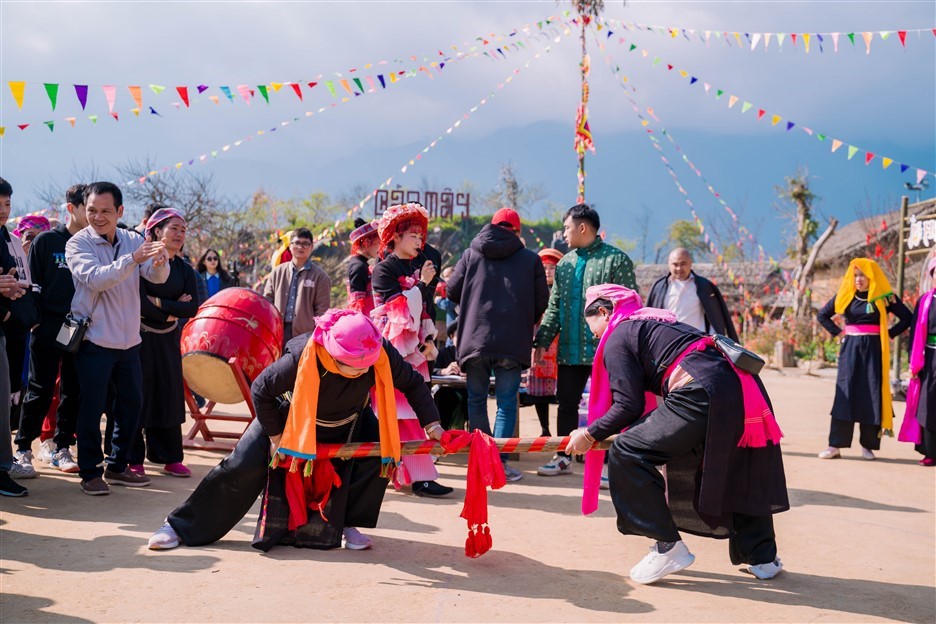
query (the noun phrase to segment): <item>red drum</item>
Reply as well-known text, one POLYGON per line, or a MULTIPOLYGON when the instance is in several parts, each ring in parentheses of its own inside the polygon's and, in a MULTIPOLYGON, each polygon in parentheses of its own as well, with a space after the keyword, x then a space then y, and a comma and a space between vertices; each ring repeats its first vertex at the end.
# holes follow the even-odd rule
POLYGON ((245 288, 228 288, 217 293, 201 305, 196 315, 183 329, 181 341, 183 376, 190 389, 211 401, 226 404, 240 403, 244 398, 229 364, 229 358, 236 358, 236 363, 251 383, 262 370, 280 357, 284 329, 282 317, 276 308, 258 293, 245 288))

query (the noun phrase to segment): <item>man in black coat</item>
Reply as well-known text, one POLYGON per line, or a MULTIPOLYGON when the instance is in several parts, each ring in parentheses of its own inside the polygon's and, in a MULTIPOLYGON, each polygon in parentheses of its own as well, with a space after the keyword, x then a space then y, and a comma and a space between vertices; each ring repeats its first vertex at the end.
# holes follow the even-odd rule
MULTIPOLYGON (((534 327, 547 308, 549 292, 542 262, 537 254, 525 248, 520 238, 520 217, 513 209, 502 208, 474 239, 457 264, 447 284, 447 297, 460 306, 457 340, 458 362, 467 379, 469 426, 492 434, 487 413, 487 398, 490 374, 494 374, 497 411, 493 435, 497 437, 512 437, 517 417, 517 397, 522 369, 530 367, 533 345, 534 327)), ((509 482, 519 480, 523 473, 507 465, 505 460, 505 474, 509 482)))
POLYGON ((675 248, 669 255, 668 263, 670 270, 669 274, 657 280, 652 286, 646 306, 670 310, 676 314, 678 321, 692 326, 708 334, 717 333, 728 337, 735 341, 739 339, 724 299, 718 288, 709 280, 695 274, 692 270, 692 255, 684 248, 675 248))

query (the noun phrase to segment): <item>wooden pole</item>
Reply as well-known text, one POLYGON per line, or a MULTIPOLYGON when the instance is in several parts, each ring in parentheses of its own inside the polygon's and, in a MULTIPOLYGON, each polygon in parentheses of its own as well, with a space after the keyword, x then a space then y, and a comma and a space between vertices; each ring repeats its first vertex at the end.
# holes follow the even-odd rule
MULTIPOLYGON (((908 213, 909 199, 907 196, 902 196, 897 232, 898 236, 898 253, 897 282, 897 298, 902 301, 904 292, 906 254, 905 231, 908 213)), ((900 365, 901 357, 901 349, 902 343, 899 336, 893 340, 892 357, 892 390, 895 385, 898 390, 900 389, 900 377, 901 369, 900 365)))
MULTIPOLYGON (((494 439, 499 450, 506 453, 554 453, 565 449, 572 436, 563 437, 514 438, 494 439)), ((361 442, 363 443, 333 444, 317 444, 316 459, 332 458, 347 459, 365 457, 380 457, 380 442, 361 442)), ((433 440, 406 442, 401 445, 401 455, 442 455, 447 454, 440 444, 433 440)), ((594 444, 592 450, 607 450, 617 436, 612 436, 607 439, 594 444)), ((448 454, 467 454, 470 449, 469 445, 448 454)))

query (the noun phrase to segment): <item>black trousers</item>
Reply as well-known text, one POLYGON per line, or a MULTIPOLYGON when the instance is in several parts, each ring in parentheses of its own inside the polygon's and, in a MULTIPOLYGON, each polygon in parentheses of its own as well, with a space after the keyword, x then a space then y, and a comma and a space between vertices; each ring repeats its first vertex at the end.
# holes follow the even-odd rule
POLYGON ((113 417, 115 424, 111 441, 111 450, 106 460, 109 469, 118 472, 126 471, 127 455, 134 435, 138 426, 142 401, 142 373, 139 355, 139 345, 124 350, 107 348, 85 341, 81 346, 75 358, 81 392, 81 399, 77 422, 77 442, 79 473, 83 481, 103 476, 105 459, 101 447, 101 418, 107 406, 110 389, 113 384, 115 394, 113 417))
MULTIPOLYGON (((615 439, 609 454, 609 475, 610 493, 617 515, 617 528, 624 535, 638 535, 664 542, 676 542, 681 538, 667 502, 665 480, 658 468, 677 458, 701 450, 704 446, 708 421, 709 401, 707 393, 694 382, 668 394, 658 408, 641 418, 615 439)), ((734 513, 729 531, 729 553, 732 563, 762 564, 775 561, 777 551, 772 516, 755 517, 734 513)))
POLYGON ((60 377, 59 391, 60 395, 56 416, 56 429, 53 439, 58 449, 67 448, 75 443, 76 426, 80 399, 74 356, 58 347, 52 338, 44 336, 38 336, 34 333, 31 338, 29 350, 30 354, 28 384, 22 404, 19 428, 15 441, 19 450, 28 450, 41 433, 42 424, 54 397, 56 381, 60 377))
MULTIPOLYGON (((267 484, 270 442, 256 419, 247 429, 232 452, 207 474, 188 499, 168 515, 167 520, 184 544, 191 546, 205 545, 221 539, 245 516, 267 484)), ((362 461, 340 462, 346 470, 338 469, 345 486, 335 491, 325 511, 332 525, 326 528, 316 521, 317 513, 309 511, 310 523, 304 527, 308 534, 294 535, 297 545, 320 547, 319 542, 327 542, 327 547, 339 546, 342 526, 372 527, 376 524, 388 479, 379 477, 380 461, 377 457, 362 461)), ((263 551, 279 541, 286 529, 271 527, 266 543, 254 545, 263 551)), ((277 516, 285 526, 285 516, 281 513, 277 516)))
POLYGON ((181 426, 176 425, 165 427, 146 427, 137 430, 128 455, 128 463, 132 465, 142 464, 145 456, 151 463, 160 464, 182 463, 183 457, 183 446, 181 426))
POLYGON ((245 516, 265 486, 270 453, 270 440, 263 433, 259 421, 254 420, 240 439, 232 452, 207 474, 188 499, 170 513, 167 520, 185 545, 192 546, 205 545, 221 539, 245 516))
MULTIPOLYGON (((837 419, 833 417, 831 421, 829 439, 829 446, 837 448, 851 448, 854 432, 854 422, 837 419)), ((881 430, 880 425, 858 423, 859 427, 859 442, 862 447, 871 450, 879 450, 881 442, 880 436, 881 430)))
POLYGON ((918 445, 915 445, 915 450, 926 457, 933 459, 936 459, 936 432, 925 428, 922 428, 922 443, 918 445))
POLYGON ((558 400, 557 421, 557 436, 566 436, 578 427, 578 411, 583 392, 591 372, 591 366, 577 365, 559 365, 558 370, 556 395, 558 400))

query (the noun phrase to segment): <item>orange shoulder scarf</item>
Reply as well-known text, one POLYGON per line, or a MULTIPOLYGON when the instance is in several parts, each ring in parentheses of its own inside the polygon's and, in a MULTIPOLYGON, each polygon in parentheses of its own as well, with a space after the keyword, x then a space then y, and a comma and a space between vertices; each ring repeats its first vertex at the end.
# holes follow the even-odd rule
MULTIPOLYGON (((341 375, 334 359, 323 346, 310 339, 300 358, 293 397, 278 453, 310 461, 316 459, 316 425, 320 384, 321 380, 317 364, 320 360, 328 373, 341 375)), ((393 466, 399 462, 401 451, 392 377, 387 352, 381 347, 381 353, 375 366, 376 406, 379 422, 379 431, 382 462, 393 466)))

